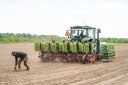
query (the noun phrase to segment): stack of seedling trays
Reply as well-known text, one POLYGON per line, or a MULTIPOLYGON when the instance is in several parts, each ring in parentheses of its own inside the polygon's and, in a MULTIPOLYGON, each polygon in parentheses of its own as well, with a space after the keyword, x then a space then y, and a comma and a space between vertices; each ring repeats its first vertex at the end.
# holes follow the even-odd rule
POLYGON ((41 51, 41 43, 36 43, 34 44, 35 50, 36 51, 41 51))
MULTIPOLYGON (((60 42, 62 43, 35 43, 34 48, 35 46, 35 51, 41 51, 47 53, 47 52, 56 53, 56 52, 63 53, 67 53, 74 54, 81 53, 81 54, 85 53, 85 54, 89 52, 89 43, 83 43, 85 44, 81 43, 75 43, 77 42, 70 43, 66 43, 60 42)), ((94 44, 92 42, 91 44, 91 50, 92 48, 91 52, 93 52, 94 48, 94 44)))
POLYGON ((100 51, 102 60, 112 60, 113 59, 115 55, 114 44, 109 44, 111 43, 107 44, 106 42, 101 42, 100 45, 100 51))
POLYGON ((69 46, 70 49, 69 50, 70 53, 75 54, 77 53, 77 45, 74 41, 73 43, 70 43, 69 46))

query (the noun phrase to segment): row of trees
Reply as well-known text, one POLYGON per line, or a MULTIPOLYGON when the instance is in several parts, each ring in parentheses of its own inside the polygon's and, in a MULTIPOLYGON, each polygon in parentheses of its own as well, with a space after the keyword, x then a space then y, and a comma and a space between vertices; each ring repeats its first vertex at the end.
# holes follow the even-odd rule
POLYGON ((57 42, 62 41, 63 38, 55 35, 34 35, 27 33, 28 34, 22 33, 24 34, 17 33, 19 34, 9 33, 0 33, 0 43, 22 43, 20 42, 25 43, 23 42, 27 43, 28 41, 28 43, 37 42, 45 42, 53 40, 56 40, 57 42))
MULTIPOLYGON (((52 40, 56 40, 54 41, 59 42, 65 39, 64 37, 60 37, 55 35, 34 35, 27 33, 28 34, 22 33, 23 34, 17 33, 19 34, 9 33, 0 33, 0 43, 19 43, 23 42, 21 43, 25 42, 26 44, 26 42, 30 43, 39 42, 47 42, 52 40)), ((128 38, 100 38, 100 41, 104 42, 113 43, 128 43, 128 38)))
POLYGON ((100 38, 101 43, 102 42, 115 43, 128 43, 128 38, 100 38))

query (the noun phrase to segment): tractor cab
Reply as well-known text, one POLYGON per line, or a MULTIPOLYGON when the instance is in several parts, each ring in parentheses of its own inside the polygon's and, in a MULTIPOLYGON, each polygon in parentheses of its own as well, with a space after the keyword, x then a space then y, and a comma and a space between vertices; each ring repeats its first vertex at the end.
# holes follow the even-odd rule
POLYGON ((88 41, 95 42, 98 37, 99 40, 99 32, 100 34, 99 29, 93 28, 94 27, 84 26, 74 26, 69 28, 71 29, 69 31, 68 29, 66 33, 67 35, 65 36, 69 36, 68 37, 71 42, 76 42, 74 41, 79 42, 88 41))

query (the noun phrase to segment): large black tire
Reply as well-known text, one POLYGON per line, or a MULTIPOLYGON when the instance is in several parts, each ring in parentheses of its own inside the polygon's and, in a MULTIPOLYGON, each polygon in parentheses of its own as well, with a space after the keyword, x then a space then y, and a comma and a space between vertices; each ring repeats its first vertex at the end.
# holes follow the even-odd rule
POLYGON ((82 64, 85 64, 86 62, 86 55, 83 55, 82 58, 82 64))

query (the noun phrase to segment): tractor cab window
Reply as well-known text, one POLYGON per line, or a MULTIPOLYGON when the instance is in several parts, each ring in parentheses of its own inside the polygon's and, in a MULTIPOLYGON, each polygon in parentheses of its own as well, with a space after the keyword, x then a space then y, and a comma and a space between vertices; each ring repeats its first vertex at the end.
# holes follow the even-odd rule
POLYGON ((77 37, 82 38, 86 37, 86 30, 72 30, 71 33, 71 37, 77 37))
POLYGON ((77 36, 78 36, 78 31, 76 30, 72 30, 71 32, 72 36, 71 34, 72 37, 77 36))
POLYGON ((79 36, 82 38, 86 37, 86 30, 79 30, 79 36))
POLYGON ((93 29, 88 29, 88 38, 93 38, 94 40, 95 36, 95 30, 93 29))

